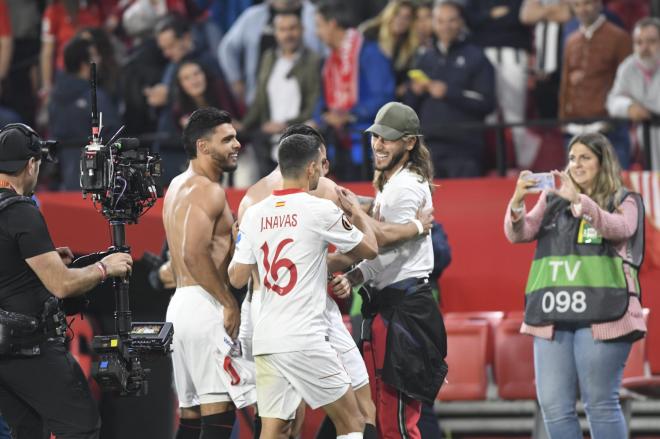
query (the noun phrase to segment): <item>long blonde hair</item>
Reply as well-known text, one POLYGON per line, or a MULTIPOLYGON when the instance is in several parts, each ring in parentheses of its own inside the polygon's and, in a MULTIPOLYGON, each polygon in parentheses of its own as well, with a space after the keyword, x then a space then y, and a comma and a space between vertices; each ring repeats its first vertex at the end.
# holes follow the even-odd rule
POLYGON ((414 25, 416 6, 412 0, 391 0, 379 15, 363 23, 359 28, 363 33, 372 29, 378 28, 378 39, 379 47, 387 57, 391 59, 393 65, 396 70, 402 70, 408 67, 419 45, 417 35, 414 29, 414 25), (402 7, 409 7, 412 11, 412 21, 409 29, 402 37, 403 39, 396 59, 392 59, 397 45, 397 36, 392 34, 390 30, 390 26, 402 7))
MULTIPOLYGON (((409 154, 408 161, 403 165, 420 176, 420 183, 426 181, 432 194, 436 188, 433 183, 434 171, 430 152, 422 136, 419 135, 415 137, 415 144, 409 154)), ((377 191, 382 192, 385 184, 385 177, 383 172, 377 170, 374 172, 373 185, 377 191)), ((404 136, 403 140, 407 141, 410 136, 404 136)))
MULTIPOLYGON (((573 146, 578 143, 584 145, 598 157, 600 167, 593 190, 589 197, 595 201, 601 208, 608 210, 612 207, 617 208, 621 202, 624 186, 621 177, 621 168, 613 148, 609 140, 603 135, 599 133, 590 133, 577 135, 570 140, 568 149, 569 155, 573 146)), ((569 174, 570 177, 578 191, 582 192, 577 184, 569 174)))

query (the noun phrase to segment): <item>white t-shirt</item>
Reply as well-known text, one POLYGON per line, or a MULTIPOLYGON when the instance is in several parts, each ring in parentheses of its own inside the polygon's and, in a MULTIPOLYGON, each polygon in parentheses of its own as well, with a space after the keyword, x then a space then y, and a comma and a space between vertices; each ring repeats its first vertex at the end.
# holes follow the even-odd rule
MULTIPOLYGON (((399 244, 384 252, 380 252, 378 257, 372 260, 365 260, 358 265, 366 281, 372 280, 375 287, 381 289, 393 283, 409 278, 419 278, 428 277, 433 268, 434 262, 431 236, 428 234, 399 244)), ((392 176, 385 185, 382 192, 378 192, 374 201, 374 216, 381 221, 400 224, 407 223, 416 218, 418 208, 423 205, 428 209, 432 209, 432 198, 427 181, 420 182, 420 176, 407 168, 403 168, 392 176)))
POLYGON ((257 355, 306 350, 325 340, 328 332, 328 323, 324 314, 326 307, 328 245, 332 244, 342 253, 349 252, 362 241, 363 235, 331 201, 312 196, 299 190, 280 190, 246 210, 239 231, 233 261, 244 264, 257 264, 263 292, 260 310, 254 323, 253 354, 257 355))
POLYGON ((302 98, 300 86, 297 79, 289 74, 297 61, 297 56, 293 58, 285 58, 278 55, 267 83, 267 88, 270 119, 275 122, 286 122, 297 117, 300 113, 302 98))

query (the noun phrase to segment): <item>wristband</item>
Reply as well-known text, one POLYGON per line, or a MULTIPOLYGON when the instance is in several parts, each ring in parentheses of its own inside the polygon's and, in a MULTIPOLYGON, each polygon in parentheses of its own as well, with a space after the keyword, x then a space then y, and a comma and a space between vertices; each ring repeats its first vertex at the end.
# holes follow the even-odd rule
POLYGON ((424 233, 424 229, 422 224, 420 220, 418 219, 412 219, 411 222, 415 224, 417 228, 418 232, 418 235, 422 235, 424 233))
POLYGON ((98 268, 101 273, 101 283, 105 281, 107 277, 107 269, 104 263, 99 261, 99 262, 96 263, 96 267, 98 268))
POLYGON ((517 207, 513 207, 513 205, 511 206, 511 210, 514 214, 518 215, 523 213, 525 209, 525 207, 524 205, 517 207))

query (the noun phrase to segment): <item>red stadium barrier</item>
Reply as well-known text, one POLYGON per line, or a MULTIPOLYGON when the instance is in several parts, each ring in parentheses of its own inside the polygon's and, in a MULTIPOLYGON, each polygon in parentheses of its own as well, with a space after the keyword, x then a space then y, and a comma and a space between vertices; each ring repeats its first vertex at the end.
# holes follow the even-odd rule
MULTIPOLYGON (((444 224, 452 250, 453 261, 441 278, 441 301, 443 311, 518 311, 523 308, 524 300, 523 292, 534 249, 534 244, 510 244, 503 234, 503 216, 514 187, 514 180, 503 178, 474 179, 437 181, 437 187, 433 197, 436 218, 444 224)), ((105 249, 110 243, 109 228, 102 216, 93 209, 91 201, 82 199, 80 193, 41 193, 39 199, 55 245, 68 245, 78 254, 105 249)), ((134 257, 140 258, 145 251, 160 252, 164 236, 161 218, 162 200, 141 218, 139 225, 127 227, 127 241, 131 246, 134 257)), ((660 261, 660 233, 653 222, 647 221, 646 262, 640 275, 643 291, 643 306, 660 311, 660 297, 653 292, 660 290, 660 267, 654 261, 660 261)), ((649 346, 660 344, 660 313, 652 313, 649 320, 649 346)), ((641 179, 640 188, 643 192, 647 186, 651 192, 645 195, 647 200, 656 201, 658 177, 641 179)), ((229 206, 236 210, 245 191, 228 189, 227 196, 229 206)), ((373 189, 368 182, 345 185, 358 194, 373 195, 373 189)), ((660 365, 660 350, 649 351, 650 365, 660 365)), ((656 218, 655 212, 660 205, 655 202, 646 208, 656 218)), ((634 180, 640 178, 638 174, 630 173, 634 180)))

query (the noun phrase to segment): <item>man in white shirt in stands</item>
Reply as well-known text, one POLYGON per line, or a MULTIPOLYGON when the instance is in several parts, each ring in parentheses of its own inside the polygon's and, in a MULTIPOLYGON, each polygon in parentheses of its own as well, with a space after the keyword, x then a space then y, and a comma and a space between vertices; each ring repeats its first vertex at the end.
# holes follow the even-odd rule
MULTIPOLYGON (((446 335, 439 310, 432 296, 428 278, 434 263, 431 236, 427 235, 391 246, 374 259, 362 262, 346 275, 353 285, 368 284, 362 291, 365 302, 362 309, 366 321, 363 327, 363 351, 377 411, 377 429, 380 437, 418 439, 420 435, 417 425, 422 402, 433 403, 446 374, 446 335)), ((414 218, 420 206, 432 208, 431 196, 433 172, 429 152, 421 136, 418 116, 413 109, 400 103, 390 102, 380 109, 372 126, 366 130, 372 134, 371 142, 374 158, 374 185, 377 191, 373 209, 373 220, 404 224, 414 218)), ((358 204, 351 194, 343 193, 340 202, 350 201, 348 205, 341 205, 345 210, 358 204)), ((330 266, 332 270, 342 267, 342 257, 337 257, 330 266)))
POLYGON ((648 165, 653 171, 660 171, 660 127, 656 126, 650 128, 650 145, 646 145, 643 133, 642 123, 651 119, 655 115, 660 114, 660 19, 656 17, 646 17, 637 22, 633 31, 634 53, 624 60, 618 68, 616 78, 607 100, 607 108, 610 116, 627 118, 638 124, 637 136, 640 143, 644 149, 651 147, 651 161, 648 165))
MULTIPOLYGON (((377 254, 377 244, 366 215, 357 204, 346 214, 331 202, 308 194, 317 187, 322 170, 320 142, 312 137, 296 134, 285 139, 280 145, 279 160, 283 180, 281 189, 248 209, 242 218, 234 255, 229 268, 229 280, 238 289, 246 284, 255 265, 264 288, 260 310, 254 323, 253 350, 257 367, 257 401, 262 421, 262 438, 281 437, 302 399, 313 408, 323 407, 334 423, 339 438, 361 438, 364 425, 348 375, 328 340, 328 322, 326 316, 327 259, 328 245, 332 244, 341 252, 353 258, 374 258, 377 254)), ((340 276, 334 284, 346 282, 340 276)))

